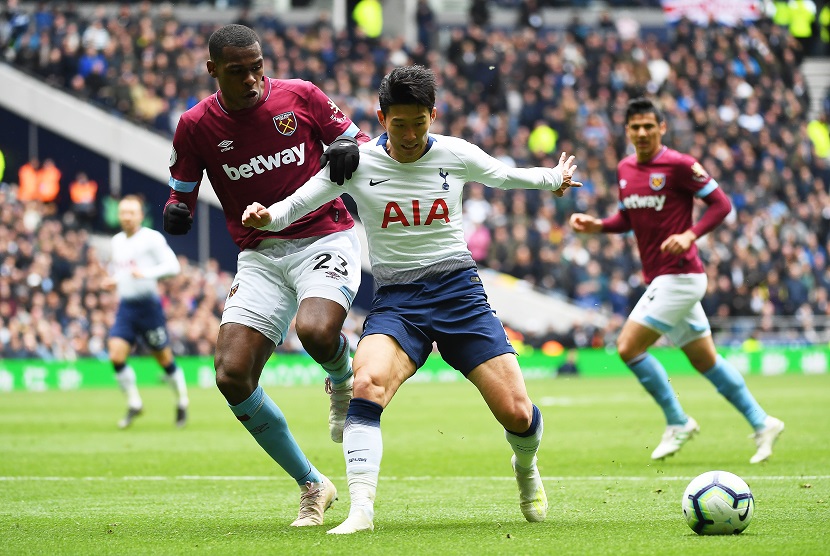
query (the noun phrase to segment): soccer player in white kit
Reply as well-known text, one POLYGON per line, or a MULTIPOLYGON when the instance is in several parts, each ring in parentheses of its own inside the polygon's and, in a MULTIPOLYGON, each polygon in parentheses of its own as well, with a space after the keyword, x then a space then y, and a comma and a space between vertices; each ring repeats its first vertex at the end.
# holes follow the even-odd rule
POLYGON ((665 413, 667 425, 660 442, 651 455, 652 459, 662 459, 675 453, 700 430, 698 422, 684 412, 671 386, 663 365, 646 350, 664 335, 683 350, 691 363, 746 419, 753 429, 757 449, 749 463, 759 463, 770 457, 774 443, 784 428, 784 422, 767 414, 753 397, 739 371, 716 352, 709 324, 700 302, 707 289, 707 278, 695 244, 696 239, 718 226, 731 210, 731 203, 718 184, 693 157, 670 149, 662 144, 666 123, 661 112, 653 102, 643 97, 629 102, 626 114, 626 133, 636 152, 618 163, 619 211, 610 217, 603 219, 580 213, 572 214, 570 226, 579 233, 622 233, 632 230, 636 237, 645 280, 649 285, 624 324, 617 341, 618 354, 665 413), (702 199, 708 207, 697 222, 692 222, 694 199, 702 199))
POLYGON ((560 197, 567 187, 582 185, 571 180, 576 167, 564 152, 556 168, 511 168, 462 139, 428 133, 437 113, 435 106, 436 84, 434 73, 420 66, 396 67, 380 84, 378 118, 386 133, 361 146, 361 164, 353 176, 340 188, 320 173, 289 197, 268 207, 254 202, 242 215, 243 225, 278 231, 325 201, 348 192, 355 200, 367 233, 372 271, 378 287, 354 358, 355 384, 345 426, 343 447, 351 501, 348 519, 328 533, 345 534, 374 529, 374 502, 382 454, 380 415, 400 386, 423 365, 435 342, 444 359, 477 387, 504 431, 513 452, 512 464, 519 488, 520 508, 527 521, 538 522, 546 518, 548 503, 535 458, 543 435, 542 414, 529 398, 515 352, 502 325, 489 304, 462 230, 462 190, 466 182, 474 181, 502 189, 527 188, 550 190, 560 197))
POLYGON ((318 87, 307 81, 274 79, 263 76, 264 57, 258 35, 247 26, 233 24, 222 27, 210 36, 207 70, 218 82, 219 90, 183 114, 174 137, 170 165, 170 197, 164 209, 165 231, 180 235, 190 230, 202 175, 207 174, 224 211, 227 228, 240 250, 237 271, 225 304, 215 353, 216 383, 234 415, 273 460, 297 482, 301 492, 300 509, 293 526, 311 526, 323 523, 323 513, 336 498, 336 488, 306 457, 288 427, 285 415, 259 384, 262 369, 277 345, 282 344, 292 319, 303 348, 325 369, 330 400, 329 427, 332 440, 341 442, 345 415, 353 392, 349 342, 340 330, 360 285, 360 248, 351 216, 340 198, 318 205, 308 216, 278 233, 242 227, 239 216, 248 204, 263 197, 273 203, 292 193, 327 162, 326 174, 342 182, 358 163, 358 142, 369 140, 318 87))
POLYGON ((158 292, 158 280, 180 273, 180 265, 174 253, 161 233, 143 226, 144 213, 141 198, 128 194, 118 204, 118 216, 122 231, 113 236, 111 243, 111 264, 113 275, 104 285, 117 288, 119 303, 114 323, 110 331, 108 342, 109 356, 116 373, 116 380, 127 398, 127 413, 119 423, 119 428, 128 428, 143 411, 143 403, 136 385, 136 374, 127 361, 132 348, 139 340, 151 350, 152 355, 164 370, 166 379, 176 394, 176 426, 183 427, 186 423, 189 400, 183 371, 176 363, 170 346, 165 317, 158 292))

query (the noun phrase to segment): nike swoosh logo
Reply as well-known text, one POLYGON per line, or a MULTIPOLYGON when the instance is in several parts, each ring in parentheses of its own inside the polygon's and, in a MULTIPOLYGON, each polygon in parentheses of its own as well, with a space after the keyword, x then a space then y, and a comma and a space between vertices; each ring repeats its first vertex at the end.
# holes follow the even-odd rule
POLYGON ((369 184, 369 186, 373 186, 389 181, 389 179, 385 179, 376 181, 370 179, 369 184))
POLYGON ((747 505, 743 514, 739 514, 738 516, 740 521, 744 521, 747 517, 750 509, 751 503, 747 505))
POLYGON ((348 449, 347 454, 349 454, 360 451, 368 451, 368 449, 357 449, 353 450, 349 450, 348 449))

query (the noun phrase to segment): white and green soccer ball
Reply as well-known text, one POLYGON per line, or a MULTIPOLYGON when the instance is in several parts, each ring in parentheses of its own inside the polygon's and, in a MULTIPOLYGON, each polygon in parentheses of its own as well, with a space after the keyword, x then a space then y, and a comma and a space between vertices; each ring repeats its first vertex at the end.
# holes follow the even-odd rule
POLYGON ((754 511, 754 498, 747 483, 735 474, 725 471, 709 471, 698 476, 689 483, 683 495, 682 504, 683 514, 690 528, 699 535, 716 535, 739 534, 750 524, 754 511))

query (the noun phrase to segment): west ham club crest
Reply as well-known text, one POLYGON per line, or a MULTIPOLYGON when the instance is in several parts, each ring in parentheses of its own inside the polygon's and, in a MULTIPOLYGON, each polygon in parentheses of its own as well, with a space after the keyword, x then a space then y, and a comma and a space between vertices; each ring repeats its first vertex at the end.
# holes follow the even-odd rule
POLYGON ((297 125, 297 121, 294 112, 290 111, 274 116, 273 120, 276 128, 279 133, 285 136, 291 136, 296 131, 297 125))

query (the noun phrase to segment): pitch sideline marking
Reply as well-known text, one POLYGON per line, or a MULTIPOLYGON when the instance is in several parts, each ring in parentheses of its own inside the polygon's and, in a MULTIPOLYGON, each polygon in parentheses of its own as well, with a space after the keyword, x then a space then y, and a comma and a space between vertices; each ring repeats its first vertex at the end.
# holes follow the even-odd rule
MULTIPOLYGON (((282 479, 271 476, 217 476, 181 475, 179 476, 162 476, 84 477, 34 476, 0 476, 0 481, 4 482, 23 481, 61 482, 82 481, 131 481, 135 482, 144 481, 148 482, 157 481, 269 481, 282 479)), ((630 476, 543 476, 542 479, 548 481, 586 481, 590 482, 611 481, 643 482, 648 481, 689 481, 689 476, 662 476, 652 477, 630 476)), ((457 481, 514 481, 515 477, 509 476, 485 477, 465 476, 457 477, 413 476, 396 477, 392 476, 384 476, 383 480, 408 481, 424 481, 450 478, 457 481)), ((770 476, 756 475, 741 476, 744 480, 773 481, 802 480, 830 480, 830 475, 774 475, 770 476)), ((345 477, 332 477, 339 480, 345 480, 345 477)))

